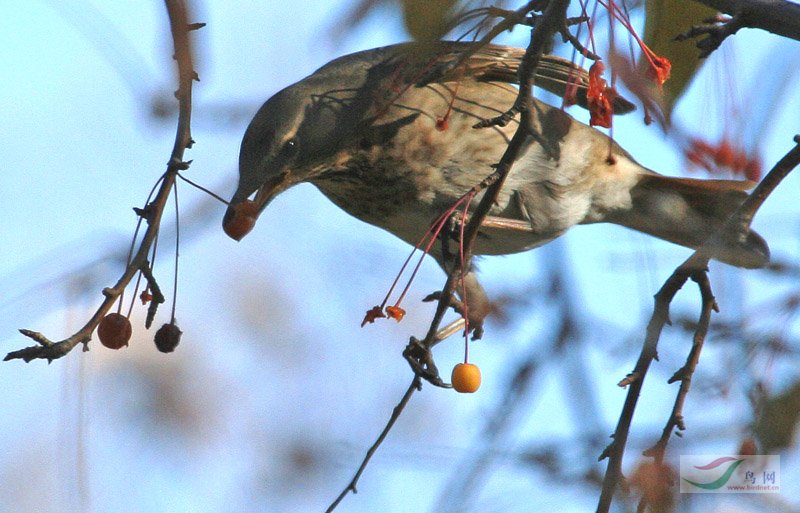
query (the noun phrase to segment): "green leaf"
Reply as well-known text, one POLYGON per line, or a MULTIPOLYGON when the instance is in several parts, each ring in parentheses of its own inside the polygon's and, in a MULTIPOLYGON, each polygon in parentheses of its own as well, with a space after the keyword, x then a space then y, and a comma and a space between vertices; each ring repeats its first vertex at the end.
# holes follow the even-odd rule
POLYGON ((665 82, 664 89, 666 115, 668 120, 674 106, 686 89, 695 73, 700 67, 699 51, 695 46, 693 41, 676 42, 673 38, 691 27, 714 15, 714 10, 694 2, 685 0, 646 0, 645 5, 646 22, 645 20, 644 42, 658 55, 668 58, 672 64, 670 79, 665 82))

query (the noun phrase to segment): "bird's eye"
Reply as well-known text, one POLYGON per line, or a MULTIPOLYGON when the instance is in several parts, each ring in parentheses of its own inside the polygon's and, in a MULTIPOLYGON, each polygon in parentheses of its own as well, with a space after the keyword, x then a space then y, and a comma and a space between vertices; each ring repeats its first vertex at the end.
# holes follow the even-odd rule
POLYGON ((295 137, 286 141, 283 146, 281 150, 281 156, 285 158, 291 158, 297 153, 299 145, 295 137))

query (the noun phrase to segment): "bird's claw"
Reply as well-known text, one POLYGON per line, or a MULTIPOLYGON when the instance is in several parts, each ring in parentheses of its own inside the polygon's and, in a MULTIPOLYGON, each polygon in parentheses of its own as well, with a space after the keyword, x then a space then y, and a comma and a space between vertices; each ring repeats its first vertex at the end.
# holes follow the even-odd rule
MULTIPOLYGON (((483 323, 485 316, 480 317, 469 315, 468 322, 469 329, 472 334, 472 339, 477 340, 481 338, 484 332, 484 328, 483 323)), ((470 310, 465 307, 464 302, 451 295, 449 302, 449 306, 459 315, 466 319, 468 317, 464 314, 470 310)), ((435 291, 422 299, 423 302, 428 302, 439 301, 442 297, 442 291, 435 291)))

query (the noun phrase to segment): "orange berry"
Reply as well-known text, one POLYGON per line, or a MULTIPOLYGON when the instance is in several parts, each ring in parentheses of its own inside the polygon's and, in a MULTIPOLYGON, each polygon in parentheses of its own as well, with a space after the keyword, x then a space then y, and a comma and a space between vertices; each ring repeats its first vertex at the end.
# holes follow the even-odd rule
POLYGON ((403 318, 406 313, 405 310, 398 306, 389 306, 385 308, 387 316, 394 319, 399 323, 403 318))
POLYGON ((154 339, 156 346, 160 352, 167 353, 174 351, 179 343, 182 332, 175 323, 163 324, 156 333, 154 339))
POLYGON ((463 393, 473 393, 479 389, 481 382, 481 375, 479 367, 473 364, 467 363, 458 363, 453 369, 451 379, 453 388, 458 392, 463 393))
POLYGON ((239 241, 252 230, 255 225, 258 215, 258 206, 254 201, 246 200, 233 206, 233 216, 225 220, 223 224, 223 229, 226 234, 233 239, 239 241))
POLYGON ((97 329, 97 333, 101 343, 106 347, 116 350, 128 345, 132 332, 131 324, 128 318, 118 313, 112 313, 105 316, 100 323, 97 329))

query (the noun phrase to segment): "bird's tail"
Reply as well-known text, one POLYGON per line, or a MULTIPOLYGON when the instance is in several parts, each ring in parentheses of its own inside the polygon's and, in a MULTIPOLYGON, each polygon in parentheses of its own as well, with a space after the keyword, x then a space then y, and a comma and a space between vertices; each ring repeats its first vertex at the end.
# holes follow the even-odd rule
MULTIPOLYGON (((611 221, 690 248, 697 248, 713 234, 720 231, 727 220, 747 197, 746 190, 752 187, 752 182, 728 180, 706 180, 668 177, 655 174, 642 175, 640 182, 632 189, 633 207, 629 210, 613 215, 611 221)), ((749 268, 763 268, 769 261, 769 248, 764 239, 748 227, 745 232, 729 234, 712 250, 712 258, 738 267, 749 268)))

